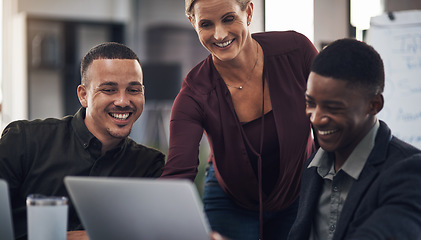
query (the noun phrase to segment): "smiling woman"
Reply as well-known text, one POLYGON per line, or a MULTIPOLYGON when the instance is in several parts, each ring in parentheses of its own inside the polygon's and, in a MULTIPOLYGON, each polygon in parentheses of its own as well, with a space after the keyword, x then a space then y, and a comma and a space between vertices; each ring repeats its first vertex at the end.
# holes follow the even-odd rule
POLYGON ((171 112, 169 152, 168 160, 163 173, 162 178, 186 178, 194 180, 197 173, 199 143, 205 131, 211 147, 203 197, 204 208, 213 230, 231 239, 286 239, 297 211, 298 187, 303 163, 312 152, 314 146, 310 131, 310 123, 305 114, 304 92, 311 62, 317 51, 306 37, 294 31, 251 33, 250 27, 255 7, 254 2, 249 0, 185 0, 186 14, 204 48, 211 54, 191 70, 184 80, 180 91, 174 102, 171 112))

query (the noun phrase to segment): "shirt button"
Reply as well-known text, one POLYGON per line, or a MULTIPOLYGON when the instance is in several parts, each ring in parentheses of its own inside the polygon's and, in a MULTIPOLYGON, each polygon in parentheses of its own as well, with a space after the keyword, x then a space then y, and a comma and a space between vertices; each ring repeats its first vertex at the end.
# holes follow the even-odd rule
POLYGON ((340 189, 338 187, 334 186, 333 189, 334 192, 336 192, 340 189))
POLYGON ((331 225, 329 228, 330 232, 336 231, 335 230, 336 226, 335 225, 331 225))
POLYGON ((89 144, 85 143, 83 145, 85 148, 89 146, 87 145, 89 144))

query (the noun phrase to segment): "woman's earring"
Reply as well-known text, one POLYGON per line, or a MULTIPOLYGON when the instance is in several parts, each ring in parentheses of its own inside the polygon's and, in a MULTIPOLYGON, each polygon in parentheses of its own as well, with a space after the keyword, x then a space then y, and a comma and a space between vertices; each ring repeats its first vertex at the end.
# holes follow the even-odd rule
POLYGON ((248 27, 251 23, 249 20, 247 23, 248 27))

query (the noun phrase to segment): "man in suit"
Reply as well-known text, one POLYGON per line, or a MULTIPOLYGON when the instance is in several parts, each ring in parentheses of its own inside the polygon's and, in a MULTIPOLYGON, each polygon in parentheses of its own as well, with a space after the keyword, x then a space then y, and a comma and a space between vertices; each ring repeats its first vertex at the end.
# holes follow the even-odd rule
POLYGON ((306 163, 303 174, 298 214, 289 236, 289 240, 389 239, 410 240, 421 239, 421 151, 393 136, 387 125, 382 121, 377 119, 376 115, 383 107, 384 70, 381 56, 370 46, 354 39, 341 39, 332 43, 319 53, 313 63, 307 84, 306 99, 306 112, 312 123, 320 148, 306 163))

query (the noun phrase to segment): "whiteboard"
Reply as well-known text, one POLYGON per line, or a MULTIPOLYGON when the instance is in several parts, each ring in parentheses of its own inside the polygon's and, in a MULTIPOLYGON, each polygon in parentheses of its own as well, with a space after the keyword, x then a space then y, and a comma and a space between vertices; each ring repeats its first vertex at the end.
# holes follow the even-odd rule
POLYGON ((378 115, 379 119, 385 121, 391 129, 393 135, 421 149, 421 10, 411 10, 409 11, 395 12, 378 16, 372 18, 370 28, 367 33, 367 43, 373 46, 379 53, 383 60, 385 68, 385 89, 384 93, 385 105, 383 109, 378 115))

